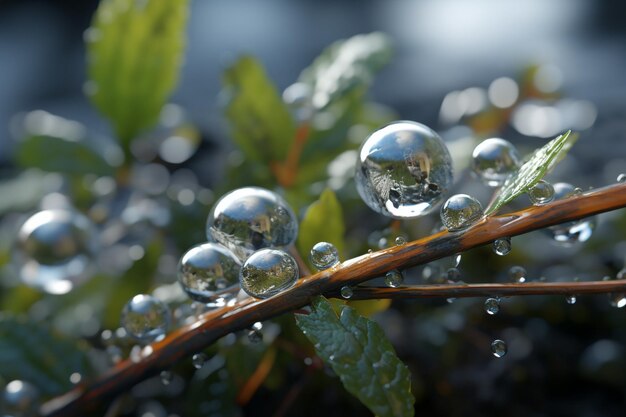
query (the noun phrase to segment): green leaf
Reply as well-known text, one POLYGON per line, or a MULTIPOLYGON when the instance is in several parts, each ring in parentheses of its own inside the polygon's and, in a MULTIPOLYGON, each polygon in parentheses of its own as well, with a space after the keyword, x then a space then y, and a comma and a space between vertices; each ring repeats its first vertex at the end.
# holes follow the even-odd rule
POLYGON ((0 199, 0 215, 12 211, 21 211, 30 209, 34 207, 46 193, 45 188, 43 183, 45 174, 37 170, 28 170, 21 173, 17 177, 5 180, 0 183, 0 195, 5 196, 11 196, 11 198, 4 198, 0 199))
POLYGON ((495 213, 503 206, 530 189, 536 184, 564 158, 567 153, 578 139, 579 136, 568 131, 549 142, 541 148, 536 150, 515 174, 510 178, 506 182, 497 194, 495 198, 485 211, 485 215, 491 215, 495 213))
POLYGON ((337 41, 327 48, 323 52, 312 64, 301 73, 299 81, 309 85, 312 90, 312 102, 314 107, 318 109, 325 108, 339 98, 356 89, 365 87, 369 85, 375 73, 388 63, 392 54, 391 42, 388 36, 378 32, 358 35, 345 40, 337 41))
POLYGON ((286 158, 288 150, 295 135, 295 125, 290 113, 279 94, 276 88, 268 78, 263 68, 259 62, 250 56, 243 56, 225 71, 223 79, 224 86, 229 100, 226 110, 226 115, 231 124, 233 138, 246 157, 253 160, 265 163, 282 161, 286 158))
POLYGON ((85 351, 82 346, 72 339, 62 337, 53 333, 50 328, 41 323, 29 322, 25 318, 11 315, 3 314, 0 318, 0 374, 8 380, 21 379, 35 384, 44 395, 59 395, 71 389, 70 375, 76 372, 85 377, 91 375, 92 371, 85 351))
POLYGON ((414 398, 411 392, 410 370, 397 357, 393 348, 378 324, 358 315, 353 309, 344 306, 338 318, 327 299, 320 296, 314 300, 312 313, 307 315, 296 314, 297 325, 314 345, 319 356, 330 365, 340 378, 345 388, 354 395, 375 414, 380 417, 402 416, 406 417, 414 415, 414 398))
POLYGON ((119 138, 125 147, 139 132, 155 123, 163 106, 177 82, 179 70, 183 60, 188 0, 159 1, 155 0, 102 0, 95 15, 92 26, 86 33, 85 38, 87 43, 89 83, 86 89, 96 107, 111 121, 119 138))
POLYGON ((318 200, 311 204, 307 210, 299 228, 297 247, 300 253, 310 267, 309 254, 312 247, 317 243, 323 241, 331 243, 336 247, 341 256, 344 251, 344 240, 345 228, 342 209, 340 204, 335 194, 331 189, 328 188, 323 191, 318 200))

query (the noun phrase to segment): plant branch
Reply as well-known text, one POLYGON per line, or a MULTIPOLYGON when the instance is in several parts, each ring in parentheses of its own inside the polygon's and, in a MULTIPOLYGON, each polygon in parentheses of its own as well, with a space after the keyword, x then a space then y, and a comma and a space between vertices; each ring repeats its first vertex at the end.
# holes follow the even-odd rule
MULTIPOLYGON (((335 293, 344 285, 354 285, 383 275, 388 271, 422 264, 492 242, 498 238, 514 236, 550 226, 626 207, 626 184, 616 184, 546 205, 483 219, 466 231, 454 233, 443 232, 399 246, 360 256, 344 262, 333 268, 302 278, 291 288, 273 297, 261 300, 246 298, 229 305, 208 312, 199 318, 197 322, 173 331, 163 340, 153 344, 151 353, 137 362, 123 361, 96 379, 82 383, 66 394, 50 401, 42 407, 41 414, 47 417, 65 417, 89 415, 92 411, 139 382, 202 350, 224 335, 246 328, 255 322, 262 321, 305 306, 317 295, 335 293)), ((580 285, 601 286, 608 293, 616 290, 611 284, 621 284, 620 280, 607 283, 561 283, 556 285, 570 285, 572 290, 564 293, 582 293, 580 285)), ((539 288, 535 294, 550 293, 555 284, 538 284, 524 284, 527 292, 529 288, 539 288)), ((483 288, 475 296, 484 296, 492 293, 483 288)), ((509 284, 505 288, 514 288, 516 284, 509 284)), ((518 294, 524 294, 520 288, 518 294)))

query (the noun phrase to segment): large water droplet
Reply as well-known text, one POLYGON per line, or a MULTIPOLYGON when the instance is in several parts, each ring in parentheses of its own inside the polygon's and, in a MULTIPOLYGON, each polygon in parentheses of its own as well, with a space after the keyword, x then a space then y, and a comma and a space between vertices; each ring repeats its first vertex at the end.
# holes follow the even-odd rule
POLYGON ((386 273, 385 278, 385 285, 392 288, 396 288, 402 285, 404 280, 404 278, 401 272, 396 270, 394 270, 386 273))
POLYGON ((326 242, 317 242, 313 247, 310 252, 310 259, 313 265, 319 270, 327 269, 339 263, 339 256, 338 252, 336 248, 333 244, 326 242))
POLYGON ((62 209, 55 209, 41 211, 33 215, 21 226, 17 238, 16 260, 20 265, 20 276, 26 284, 54 294, 61 294, 69 292, 73 287, 89 278, 92 272, 91 265, 91 260, 97 250, 98 242, 95 227, 87 217, 75 211, 62 209))
POLYGON ((493 242, 493 252, 500 256, 504 256, 510 253, 512 247, 511 240, 508 236, 503 238, 497 239, 493 242))
POLYGON ((452 182, 452 161, 448 150, 443 141, 436 132, 424 125, 408 121, 398 121, 390 124, 372 133, 361 146, 356 166, 356 175, 355 179, 358 192, 363 200, 372 210, 392 218, 413 218, 429 213, 438 204, 452 182))
POLYGON ((511 143, 503 139, 497 138, 491 138, 483 141, 475 148, 472 154, 472 170, 481 180, 485 184, 492 187, 497 187, 502 185, 508 177, 518 169, 521 161, 516 149, 511 143))
POLYGON ((500 308, 500 303, 499 299, 495 298, 489 298, 485 301, 484 306, 486 313, 490 315, 494 315, 498 313, 500 308))
POLYGON ((509 273, 510 278, 512 282, 521 283, 522 283, 526 282, 527 278, 527 272, 524 267, 518 266, 514 266, 510 268, 509 273))
POLYGON ((343 299, 350 299, 353 295, 353 291, 351 287, 349 286, 344 286, 340 289, 340 293, 343 299))
POLYGON ((546 181, 541 180, 528 191, 528 195, 533 205, 537 206, 546 204, 552 201, 554 198, 555 191, 552 185, 546 181))
POLYGON ((230 249, 233 253, 243 261, 254 252, 263 248, 274 248, 286 246, 292 244, 297 237, 298 227, 297 219, 294 213, 282 197, 271 191, 257 187, 245 187, 230 192, 219 199, 212 209, 207 221, 207 236, 209 240, 214 240, 230 249))
POLYGON ((154 297, 149 295, 141 294, 133 297, 125 306, 122 312, 121 323, 122 326, 130 336, 145 342, 151 342, 156 339, 164 336, 170 324, 170 311, 166 304, 154 297))
POLYGON ((181 258, 178 265, 178 280, 184 290, 191 299, 205 303, 210 303, 217 300, 224 301, 231 298, 235 295, 234 289, 239 288, 239 272, 242 264, 237 257, 228 249, 218 244, 212 243, 204 243, 189 249, 181 258))
MULTIPOLYGON (((543 232, 552 238, 554 242, 566 247, 571 246, 579 242, 585 242, 590 238, 597 223, 596 216, 560 224, 543 229, 543 232)), ((573 185, 562 182, 554 184, 554 199, 557 200, 571 197, 576 195, 575 188, 573 185)))
POLYGON ((497 339, 491 343, 491 348, 492 352, 495 357, 500 358, 506 355, 508 349, 507 344, 503 340, 497 339))
POLYGON ((241 269, 239 278, 241 287, 245 292, 254 297, 259 298, 268 298, 292 286, 298 278, 299 274, 298 267, 295 260, 288 254, 280 250, 272 249, 261 249, 250 256, 246 261, 241 269))
POLYGON ((34 416, 40 400, 40 392, 36 387, 27 381, 17 380, 13 380, 6 385, 2 393, 2 397, 0 400, 0 405, 3 416, 11 416, 15 417, 28 416, 34 416))
POLYGON ((475 223, 484 215, 483 210, 479 201, 469 195, 463 194, 457 194, 449 198, 444 204, 441 209, 440 216, 443 224, 447 230, 451 232, 463 230, 475 223))

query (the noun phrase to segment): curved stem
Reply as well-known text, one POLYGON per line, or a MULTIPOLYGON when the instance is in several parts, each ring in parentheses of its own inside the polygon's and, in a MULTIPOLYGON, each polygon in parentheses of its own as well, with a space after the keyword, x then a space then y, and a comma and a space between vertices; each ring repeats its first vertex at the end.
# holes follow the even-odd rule
MULTIPOLYGON (((273 297, 261 300, 246 298, 206 313, 196 323, 177 329, 161 341, 153 344, 151 353, 137 362, 125 360, 96 379, 81 384, 63 396, 53 399, 42 407, 41 414, 48 417, 57 416, 83 416, 139 382, 202 350, 226 334, 246 328, 255 322, 262 321, 307 305, 315 295, 336 293, 344 285, 354 285, 383 275, 388 271, 422 264, 492 242, 499 238, 517 235, 550 226, 626 207, 626 184, 616 184, 543 206, 530 208, 512 213, 486 218, 464 231, 455 233, 443 232, 399 246, 360 256, 327 270, 302 278, 291 288, 273 297)), ((592 283, 526 284, 516 291, 521 295, 533 288, 538 288, 533 294, 551 293, 555 286, 571 286, 563 294, 581 293, 582 286, 606 292, 616 291, 612 284, 622 285, 621 281, 592 283)), ((495 287, 490 287, 490 291, 478 284, 477 296, 489 295, 495 287)), ((504 284, 497 287, 504 294, 504 288, 517 288, 517 284, 504 284)), ((442 290, 441 297, 460 296, 445 294, 442 290)), ((470 294, 469 290, 465 289, 465 294, 470 294)), ((457 287, 446 287, 450 290, 457 287)))

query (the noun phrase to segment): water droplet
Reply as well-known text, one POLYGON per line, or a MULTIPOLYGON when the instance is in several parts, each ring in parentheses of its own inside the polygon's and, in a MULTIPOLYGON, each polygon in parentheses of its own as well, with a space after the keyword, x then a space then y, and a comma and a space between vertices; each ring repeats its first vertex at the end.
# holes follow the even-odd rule
POLYGON ((568 295, 567 297, 566 295, 566 300, 567 304, 568 304, 572 305, 576 303, 577 299, 578 298, 574 295, 568 295))
POLYGON ((555 191, 552 185, 546 181, 541 180, 528 191, 528 195, 533 205, 537 206, 546 204, 552 201, 554 198, 555 191))
POLYGON ((518 266, 514 266, 510 268, 509 273, 510 278, 512 282, 521 283, 522 283, 526 282, 527 278, 527 272, 524 267, 518 266))
POLYGON ((500 358, 506 355, 508 349, 507 344, 503 340, 497 339, 491 343, 491 348, 492 352, 495 357, 500 358))
POLYGON ((160 374, 161 383, 166 386, 170 384, 172 382, 173 378, 173 376, 172 372, 168 371, 162 371, 160 374))
POLYGON ((401 272, 396 270, 394 270, 386 273, 385 278, 385 285, 392 288, 396 288, 402 285, 404 280, 404 278, 401 272))
POLYGON ((493 252, 500 256, 504 256, 510 253, 512 246, 511 242, 511 238, 507 237, 503 237, 505 238, 496 239, 493 243, 493 252))
POLYGON ((403 236, 397 236, 395 239, 395 241, 396 245, 401 246, 406 244, 407 243, 407 239, 403 236))
POLYGON ((166 304, 151 295, 140 294, 133 297, 125 306, 122 312, 121 324, 129 335, 139 340, 150 343, 156 339, 164 336, 170 324, 170 311, 166 304))
POLYGON ((453 282, 459 281, 461 278, 461 273, 459 269, 457 268, 449 268, 446 273, 447 280, 453 282))
POLYGON ((617 177, 617 181, 618 183, 622 183, 626 182, 626 173, 620 173, 617 177))
POLYGON ((207 236, 209 240, 214 240, 230 249, 235 255, 243 261, 254 252, 263 248, 275 248, 282 247, 292 244, 297 237, 298 227, 297 219, 294 213, 282 197, 271 191, 257 187, 245 187, 230 192, 219 199, 212 209, 207 221, 207 236))
POLYGON ((626 268, 622 268, 616 275, 616 279, 619 280, 626 279, 626 268))
POLYGON ((257 330, 259 331, 263 329, 263 323, 261 322, 255 322, 251 327, 252 330, 257 330))
POLYGON ((609 302, 612 307, 621 308, 625 307, 626 305, 626 293, 613 293, 609 294, 609 302))
POLYGON ((191 299, 204 303, 213 302, 217 299, 231 298, 234 294, 234 289, 238 288, 241 263, 237 257, 228 249, 216 243, 205 243, 193 247, 186 252, 179 261, 177 273, 179 283, 191 299))
POLYGON ((201 369, 206 363, 208 359, 208 356, 204 353, 197 353, 192 356, 192 364, 195 369, 201 369))
POLYGON ((97 239, 95 227, 87 217, 75 211, 63 209, 52 209, 38 212, 26 220, 18 232, 17 242, 16 260, 20 266, 20 275, 24 283, 52 294, 63 294, 69 292, 74 286, 87 280, 92 275, 91 261, 97 250, 97 239))
POLYGON ((2 393, 2 397, 0 399, 0 404, 2 407, 2 415, 19 417, 20 416, 34 416, 40 399, 40 392, 36 387, 27 381, 19 380, 13 380, 6 385, 2 393))
POLYGON ((319 270, 323 270, 339 264, 339 256, 338 252, 336 248, 333 244, 326 242, 317 242, 313 247, 310 252, 310 259, 312 264, 319 270))
POLYGON ((463 230, 475 223, 483 216, 483 209, 479 201, 469 195, 463 194, 457 194, 449 198, 442 207, 440 213, 441 220, 446 229, 451 232, 463 230))
POLYGON ((343 286, 340 291, 342 298, 346 299, 350 299, 353 295, 353 291, 351 287, 347 286, 343 286))
POLYGON ((253 330, 249 330, 248 335, 247 334, 248 340, 252 343, 258 343, 262 342, 263 338, 263 333, 259 330, 251 329, 253 330))
POLYGON ((489 186, 494 187, 501 186, 510 175, 517 171, 520 165, 520 158, 516 149, 511 143, 503 139, 497 138, 491 138, 483 141, 475 148, 472 154, 472 170, 480 179, 484 183, 489 186))
POLYGON ((369 254, 373 253, 373 250, 372 249, 368 249, 367 252, 369 254))
MULTIPOLYGON (((577 243, 587 241, 592 235, 597 223, 596 216, 560 224, 543 229, 543 232, 552 238, 554 242, 561 246, 569 247, 577 243)), ((574 186, 567 183, 561 182, 554 184, 554 200, 558 200, 567 198, 576 195, 574 186)))
POLYGON ((372 133, 361 146, 356 166, 356 175, 355 179, 358 192, 365 203, 373 210, 386 216, 396 218, 414 218, 431 212, 440 201, 452 182, 452 160, 446 145, 436 132, 424 125, 408 121, 398 121, 390 124, 372 133))
POLYGON ((76 384, 80 383, 82 379, 82 375, 80 373, 76 372, 75 372, 70 375, 69 379, 72 384, 76 384))
POLYGON ((575 187, 573 193, 574 196, 578 196, 582 195, 583 191, 582 188, 578 187, 575 187))
POLYGON ((484 304, 484 306, 486 313, 490 315, 494 315, 498 313, 500 308, 500 303, 499 299, 495 298, 487 298, 487 299, 484 304))
POLYGON ((299 276, 298 266, 295 260, 288 254, 280 250, 272 249, 261 249, 250 256, 245 262, 241 269, 239 278, 241 287, 247 294, 257 298, 268 298, 294 285, 299 276))
POLYGON ((456 300, 456 298, 452 297, 448 298, 446 300, 448 304, 451 304, 455 302, 456 300))

